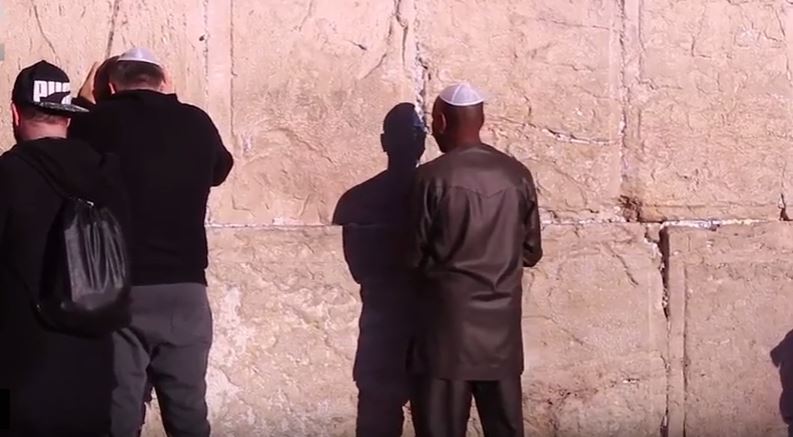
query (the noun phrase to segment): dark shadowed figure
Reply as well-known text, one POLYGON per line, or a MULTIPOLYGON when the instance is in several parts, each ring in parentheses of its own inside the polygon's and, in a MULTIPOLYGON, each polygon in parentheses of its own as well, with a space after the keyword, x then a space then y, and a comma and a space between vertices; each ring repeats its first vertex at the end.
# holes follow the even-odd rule
POLYGON ((334 224, 342 225, 345 257, 353 278, 361 285, 362 311, 359 324, 360 332, 353 374, 359 391, 357 433, 358 437, 385 437, 401 435, 404 421, 403 408, 409 399, 410 387, 406 366, 407 352, 413 326, 413 299, 415 291, 404 262, 405 223, 407 218, 407 201, 417 164, 424 151, 425 138, 424 127, 412 104, 402 103, 393 108, 385 117, 381 139, 382 150, 388 155, 388 166, 384 171, 346 192, 339 201, 334 216, 334 224))
POLYGON ((771 358, 774 364, 779 370, 781 383, 783 391, 780 398, 780 412, 784 421, 788 426, 788 436, 793 437, 793 330, 786 335, 782 342, 771 352, 771 358))

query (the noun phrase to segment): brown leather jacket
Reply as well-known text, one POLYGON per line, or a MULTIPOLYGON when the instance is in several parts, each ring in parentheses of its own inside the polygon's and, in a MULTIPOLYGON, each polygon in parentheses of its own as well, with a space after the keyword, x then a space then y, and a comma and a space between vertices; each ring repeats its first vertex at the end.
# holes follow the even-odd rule
POLYGON ((410 360, 410 369, 416 373, 442 379, 469 380, 495 380, 523 373, 522 327, 522 268, 534 266, 542 257, 540 224, 535 186, 530 171, 518 161, 487 145, 479 144, 450 152, 419 168, 412 195, 411 232, 408 260, 417 272, 419 281, 419 332, 413 344, 410 360))

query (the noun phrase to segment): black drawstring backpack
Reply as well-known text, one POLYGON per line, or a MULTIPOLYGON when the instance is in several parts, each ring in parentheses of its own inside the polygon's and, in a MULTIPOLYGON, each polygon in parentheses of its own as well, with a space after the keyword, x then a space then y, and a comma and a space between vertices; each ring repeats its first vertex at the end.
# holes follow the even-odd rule
POLYGON ((126 326, 129 322, 130 272, 127 248, 120 225, 114 215, 105 207, 66 193, 49 175, 30 159, 18 154, 20 158, 37 171, 64 200, 60 209, 48 233, 44 252, 41 281, 38 290, 31 290, 32 300, 37 315, 46 326, 53 330, 71 335, 92 337, 104 335, 126 326))

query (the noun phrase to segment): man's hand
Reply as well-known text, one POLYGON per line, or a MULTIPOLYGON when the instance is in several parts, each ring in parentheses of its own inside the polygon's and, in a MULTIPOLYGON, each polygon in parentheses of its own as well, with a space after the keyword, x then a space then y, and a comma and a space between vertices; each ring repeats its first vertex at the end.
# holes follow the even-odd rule
POLYGON ((96 73, 100 65, 98 62, 94 62, 83 84, 78 93, 78 96, 90 102, 95 104, 96 100, 94 94, 94 88, 96 73))
POLYGON ((165 94, 175 94, 176 90, 173 82, 172 77, 167 69, 163 68, 162 70, 164 75, 164 79, 161 88, 161 92, 165 94))

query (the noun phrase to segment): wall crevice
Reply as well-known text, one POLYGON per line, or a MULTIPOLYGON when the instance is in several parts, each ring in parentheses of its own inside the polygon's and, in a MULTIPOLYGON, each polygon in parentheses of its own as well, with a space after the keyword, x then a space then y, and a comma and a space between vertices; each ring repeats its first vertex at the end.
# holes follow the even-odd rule
POLYGON ((117 26, 118 16, 120 12, 120 6, 121 0, 112 0, 111 7, 111 14, 110 25, 108 33, 106 48, 105 53, 105 58, 109 58, 111 55, 115 38, 115 35, 117 26))

